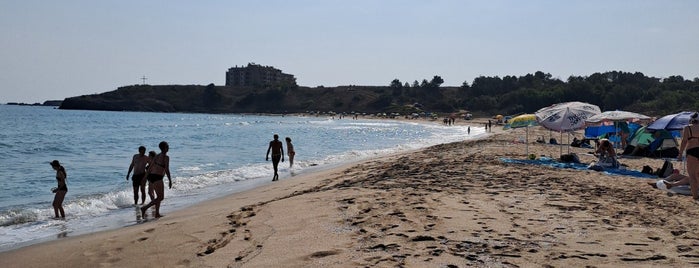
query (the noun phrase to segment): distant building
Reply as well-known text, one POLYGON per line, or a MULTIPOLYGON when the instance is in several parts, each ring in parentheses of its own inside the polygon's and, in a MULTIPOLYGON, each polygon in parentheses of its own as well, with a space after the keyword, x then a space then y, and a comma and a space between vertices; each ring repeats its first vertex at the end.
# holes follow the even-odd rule
POLYGON ((253 63, 248 63, 248 65, 244 67, 230 67, 226 73, 226 86, 268 86, 273 85, 292 86, 296 86, 296 80, 293 75, 284 73, 280 70, 269 66, 264 66, 253 63))

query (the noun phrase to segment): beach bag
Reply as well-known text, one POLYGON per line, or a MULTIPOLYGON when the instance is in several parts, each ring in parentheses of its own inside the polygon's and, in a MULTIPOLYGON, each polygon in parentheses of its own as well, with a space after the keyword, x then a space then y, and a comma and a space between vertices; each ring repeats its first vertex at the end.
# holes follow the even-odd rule
POLYGON ((565 154, 560 157, 561 162, 568 163, 580 163, 579 157, 574 153, 570 153, 572 154, 565 154))
POLYGON ((657 172, 653 171, 652 167, 648 166, 649 165, 645 165, 642 169, 642 171, 640 172, 651 175, 656 175, 656 173, 657 172))

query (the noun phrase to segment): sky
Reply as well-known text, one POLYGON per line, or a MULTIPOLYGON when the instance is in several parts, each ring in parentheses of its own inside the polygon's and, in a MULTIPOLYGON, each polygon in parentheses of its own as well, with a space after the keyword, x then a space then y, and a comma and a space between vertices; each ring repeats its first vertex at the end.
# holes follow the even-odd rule
POLYGON ((570 76, 588 76, 596 72, 616 71, 639 72, 659 79, 678 74, 689 80, 699 76, 699 1, 590 0, 548 1, 495 0, 481 1, 453 0, 360 0, 198 1, 162 0, 142 1, 122 0, 118 1, 70 0, 60 1, 0 0, 0 103, 15 102, 32 103, 111 91, 123 86, 143 83, 143 76, 147 84, 224 85, 227 68, 254 63, 277 68, 294 75, 301 86, 388 85, 394 79, 411 83, 439 75, 445 81, 443 86, 459 86, 480 76, 521 76, 540 70, 564 81, 570 76))

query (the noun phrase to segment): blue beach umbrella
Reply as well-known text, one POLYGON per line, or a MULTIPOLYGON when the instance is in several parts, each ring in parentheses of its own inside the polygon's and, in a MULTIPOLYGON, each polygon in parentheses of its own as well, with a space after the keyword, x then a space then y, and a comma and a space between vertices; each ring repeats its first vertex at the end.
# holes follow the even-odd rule
POLYGON ((655 121, 648 126, 647 129, 654 130, 666 130, 670 131, 675 130, 681 130, 689 124, 690 117, 696 112, 691 112, 685 111, 687 112, 682 112, 674 114, 667 115, 660 118, 655 121))

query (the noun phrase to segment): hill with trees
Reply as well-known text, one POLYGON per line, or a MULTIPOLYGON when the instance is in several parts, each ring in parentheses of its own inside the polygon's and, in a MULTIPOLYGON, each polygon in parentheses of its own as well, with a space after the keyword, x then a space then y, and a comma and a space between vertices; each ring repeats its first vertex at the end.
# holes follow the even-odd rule
POLYGON ((394 79, 385 86, 357 86, 353 85, 333 87, 270 86, 264 87, 236 87, 208 85, 135 85, 122 87, 105 93, 67 98, 62 103, 59 109, 74 109, 126 111, 181 112, 210 113, 296 113, 314 111, 328 112, 399 113, 404 114, 423 111, 443 113, 466 111, 479 115, 530 113, 552 104, 569 101, 581 101, 598 105, 603 111, 614 110, 624 110, 658 116, 685 110, 695 111, 699 105, 699 77, 689 81, 681 76, 672 76, 662 79, 647 76, 639 72, 634 73, 615 71, 593 74, 589 76, 570 76, 565 82, 548 74, 538 71, 522 76, 487 77, 483 76, 475 78, 471 84, 465 82, 459 87, 442 87, 443 79, 437 75, 429 80, 404 82, 394 79))

